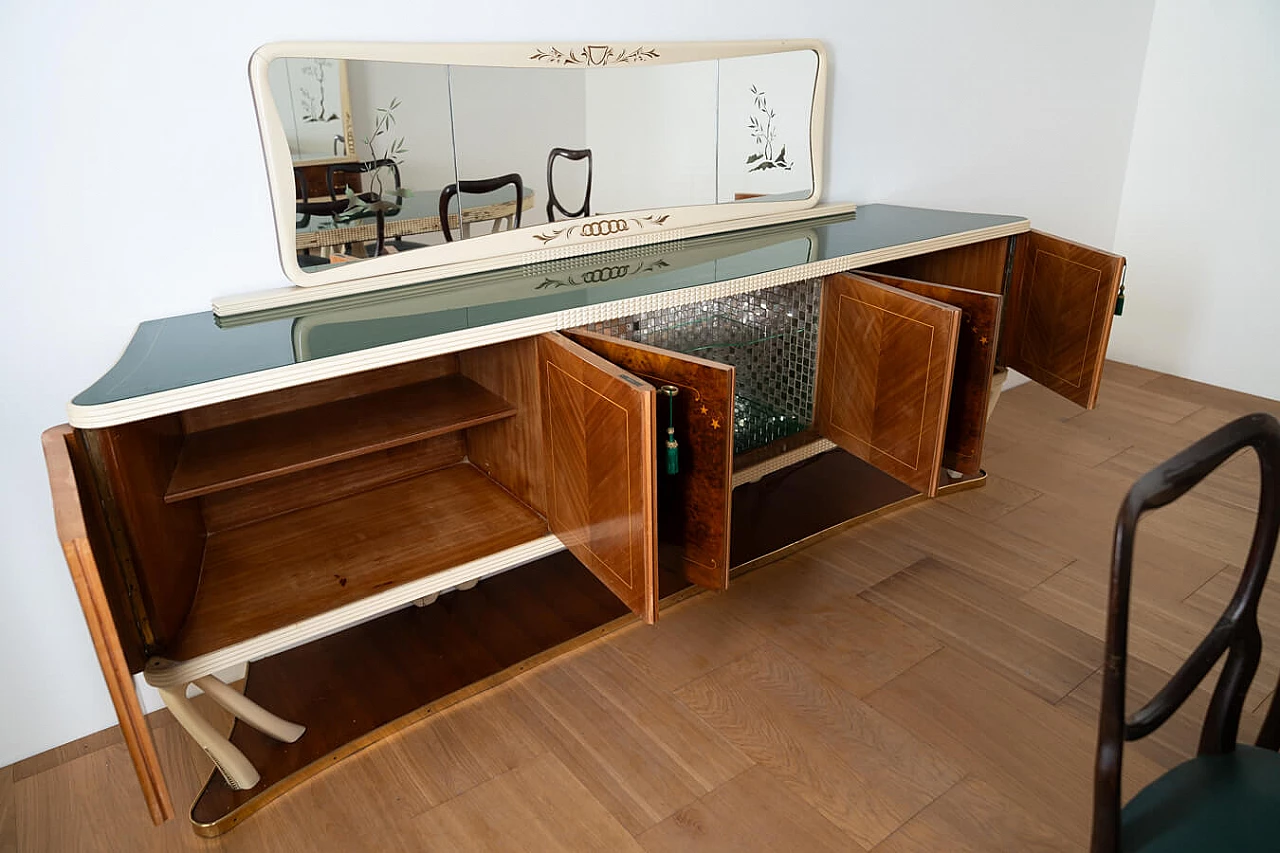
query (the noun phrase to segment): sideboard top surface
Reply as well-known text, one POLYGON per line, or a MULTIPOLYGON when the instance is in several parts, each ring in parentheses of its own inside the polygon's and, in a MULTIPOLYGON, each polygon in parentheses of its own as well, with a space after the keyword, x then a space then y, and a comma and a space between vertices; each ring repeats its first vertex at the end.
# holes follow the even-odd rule
POLYGON ((674 305, 680 305, 1026 231, 1030 225, 1023 217, 953 212, 876 204, 860 206, 854 216, 796 223, 580 257, 341 298, 219 320, 210 311, 142 322, 116 364, 68 405, 71 424, 80 427, 103 427, 410 360, 674 305))

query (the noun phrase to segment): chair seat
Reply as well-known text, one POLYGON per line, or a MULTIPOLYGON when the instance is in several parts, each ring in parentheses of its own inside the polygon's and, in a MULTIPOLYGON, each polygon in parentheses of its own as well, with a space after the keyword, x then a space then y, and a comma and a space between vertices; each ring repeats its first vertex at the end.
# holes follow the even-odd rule
POLYGON ((1232 754, 1199 757, 1179 765, 1142 790, 1122 811, 1122 852, 1165 853, 1172 851, 1280 851, 1280 756, 1276 752, 1240 744, 1232 754))

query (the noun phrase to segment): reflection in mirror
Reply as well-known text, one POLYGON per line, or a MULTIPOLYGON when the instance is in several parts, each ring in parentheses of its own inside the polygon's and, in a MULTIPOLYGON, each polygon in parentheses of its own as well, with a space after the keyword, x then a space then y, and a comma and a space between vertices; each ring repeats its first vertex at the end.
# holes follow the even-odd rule
POLYGON ((354 144, 348 101, 348 85, 345 61, 325 58, 280 58, 269 65, 269 83, 287 137, 291 155, 295 164, 317 161, 328 161, 348 156, 354 144))
MULTIPOLYGON (((273 80, 282 75, 275 68, 293 63, 336 63, 343 66, 353 137, 356 141, 351 155, 310 163, 295 163, 294 179, 297 208, 295 239, 300 267, 310 272, 332 265, 444 243, 437 208, 441 189, 457 180, 449 109, 448 68, 442 65, 388 62, 275 59, 270 68, 273 80)), ((284 122, 284 103, 273 89, 284 122)))
POLYGON ((545 250, 557 256, 694 236, 813 214, 820 178, 825 67, 820 44, 809 42, 613 45, 439 45, 327 43, 267 45, 255 54, 251 70, 268 163, 284 270, 295 285, 368 282, 370 290, 410 280, 423 281, 516 263, 519 256, 545 250))
POLYGON ((818 70, 818 56, 814 51, 807 50, 721 59, 719 65, 717 201, 722 202, 796 200, 810 197, 814 188, 810 135, 815 81, 818 70))

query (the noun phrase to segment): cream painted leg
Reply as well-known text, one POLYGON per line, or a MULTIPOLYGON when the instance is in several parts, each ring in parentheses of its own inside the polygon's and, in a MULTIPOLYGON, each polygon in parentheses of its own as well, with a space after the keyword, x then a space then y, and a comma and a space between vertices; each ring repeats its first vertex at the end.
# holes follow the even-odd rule
POLYGON ((215 676, 210 675, 195 679, 193 683, 220 705, 240 719, 257 730, 281 742, 292 743, 297 741, 305 731, 305 727, 278 717, 243 695, 228 686, 215 676))
POLYGON ((203 717, 186 696, 186 685, 180 685, 174 688, 157 688, 163 701, 178 722, 208 755, 224 776, 229 786, 235 790, 245 790, 254 787, 260 779, 259 773, 241 751, 222 735, 203 717))

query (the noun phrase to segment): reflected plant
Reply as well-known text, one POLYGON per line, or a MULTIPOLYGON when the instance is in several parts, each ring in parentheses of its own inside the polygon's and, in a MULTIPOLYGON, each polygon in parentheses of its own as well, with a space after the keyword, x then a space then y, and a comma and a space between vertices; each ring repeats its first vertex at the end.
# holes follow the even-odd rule
POLYGON ((773 149, 776 133, 773 122, 776 115, 774 110, 768 106, 766 93, 753 85, 751 89, 755 109, 757 114, 750 116, 747 128, 759 150, 749 155, 745 162, 750 167, 749 172, 778 168, 789 171, 793 164, 787 162, 784 143, 775 158, 773 149))
POLYGON ((325 80, 328 68, 333 64, 333 60, 316 58, 312 60, 311 64, 302 68, 302 74, 314 78, 319 89, 318 99, 307 87, 299 87, 299 93, 303 103, 305 114, 302 120, 310 122, 326 122, 338 119, 337 113, 326 115, 325 102, 326 89, 325 80))
MULTIPOLYGON (((374 205, 380 205, 384 211, 395 206, 382 200, 388 194, 386 183, 388 176, 394 178, 395 172, 403 163, 403 155, 409 153, 403 137, 394 137, 392 130, 396 125, 395 112, 402 103, 394 96, 386 108, 376 108, 373 133, 361 141, 368 148, 370 157, 366 164, 370 191, 358 195, 349 187, 344 191, 349 204, 346 213, 357 214, 376 209, 374 205)), ((411 191, 394 182, 393 188, 390 192, 398 201, 412 195, 411 191)))

